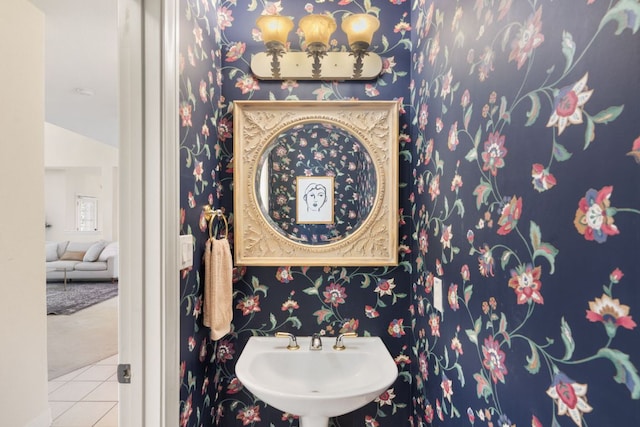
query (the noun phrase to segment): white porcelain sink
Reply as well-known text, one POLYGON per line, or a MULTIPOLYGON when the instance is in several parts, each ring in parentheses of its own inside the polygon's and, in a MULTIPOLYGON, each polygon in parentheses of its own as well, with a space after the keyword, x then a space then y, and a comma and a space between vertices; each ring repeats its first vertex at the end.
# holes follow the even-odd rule
POLYGON ((272 337, 251 337, 242 352, 236 365, 236 375, 245 387, 264 402, 282 411, 300 416, 301 420, 300 427, 327 427, 328 418, 348 413, 369 403, 382 393, 396 380, 398 373, 395 362, 379 337, 357 337, 344 339, 345 350, 339 351, 332 348, 336 338, 322 336, 323 350, 309 350, 311 337, 298 337, 299 350, 287 350, 287 339, 272 337))

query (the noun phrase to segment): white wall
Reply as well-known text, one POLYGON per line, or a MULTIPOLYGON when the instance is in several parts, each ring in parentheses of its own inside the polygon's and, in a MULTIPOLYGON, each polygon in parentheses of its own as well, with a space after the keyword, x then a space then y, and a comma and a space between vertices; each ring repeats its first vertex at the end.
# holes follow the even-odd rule
POLYGON ((45 427, 50 425, 51 419, 47 394, 47 338, 44 255, 44 186, 43 134, 44 112, 44 17, 38 9, 26 0, 0 1, 0 56, 3 60, 0 69, 0 127, 0 224, 0 271, 2 275, 2 297, 0 301, 0 402, 0 426, 45 427))
POLYGON ((104 144, 49 123, 45 123, 44 161, 45 165, 45 208, 46 222, 51 225, 46 231, 46 239, 54 241, 66 240, 81 241, 93 241, 101 239, 118 240, 118 148, 104 144), (98 212, 99 230, 95 232, 75 232, 75 199, 77 195, 98 197, 98 212))

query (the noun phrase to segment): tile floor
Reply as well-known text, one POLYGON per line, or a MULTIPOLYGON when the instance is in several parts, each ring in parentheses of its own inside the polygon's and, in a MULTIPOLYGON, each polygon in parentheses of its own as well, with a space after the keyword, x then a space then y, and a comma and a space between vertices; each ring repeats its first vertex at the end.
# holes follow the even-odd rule
POLYGON ((49 404, 51 409, 53 421, 52 427, 118 427, 118 396, 117 369, 118 357, 115 355, 93 365, 88 366, 49 381, 49 404))

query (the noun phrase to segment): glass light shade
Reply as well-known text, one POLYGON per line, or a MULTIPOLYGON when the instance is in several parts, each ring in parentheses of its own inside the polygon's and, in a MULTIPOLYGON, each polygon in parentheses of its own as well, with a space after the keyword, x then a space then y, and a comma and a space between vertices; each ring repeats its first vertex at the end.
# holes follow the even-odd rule
POLYGON ((371 43, 374 32, 378 29, 380 24, 378 19, 374 16, 367 14, 351 14, 343 19, 341 27, 343 31, 347 36, 349 45, 366 43, 367 48, 371 43))
POLYGON ((286 45, 289 32, 293 29, 294 25, 293 21, 290 17, 274 15, 262 15, 256 20, 256 24, 260 30, 262 34, 263 41, 265 44, 275 42, 286 45))
POLYGON ((305 40, 308 45, 314 43, 320 43, 325 46, 328 46, 331 35, 337 28, 334 18, 328 15, 311 14, 305 16, 299 20, 299 27, 305 35, 305 40))

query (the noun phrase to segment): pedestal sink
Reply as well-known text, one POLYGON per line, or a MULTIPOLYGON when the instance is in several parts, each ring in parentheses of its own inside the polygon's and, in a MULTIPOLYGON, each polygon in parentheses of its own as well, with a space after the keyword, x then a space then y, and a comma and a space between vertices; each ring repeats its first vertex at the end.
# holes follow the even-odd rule
POLYGON ((245 387, 261 400, 273 407, 300 417, 300 427, 327 427, 329 418, 350 412, 363 406, 372 401, 383 392, 396 380, 398 373, 395 362, 379 337, 357 337, 344 340, 345 350, 334 350, 332 345, 335 338, 323 337, 324 344, 321 350, 310 350, 311 337, 298 337, 299 350, 287 349, 287 339, 272 337, 251 337, 242 352, 236 365, 236 375, 245 387))

